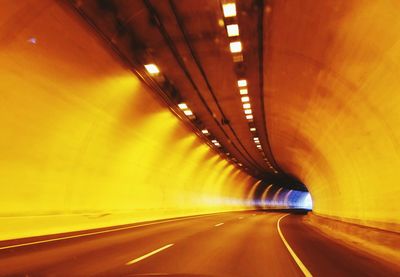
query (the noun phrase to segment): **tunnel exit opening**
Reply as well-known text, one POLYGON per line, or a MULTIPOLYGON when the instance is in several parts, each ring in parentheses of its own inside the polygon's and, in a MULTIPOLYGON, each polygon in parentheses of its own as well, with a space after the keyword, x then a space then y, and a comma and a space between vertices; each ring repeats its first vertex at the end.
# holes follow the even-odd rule
POLYGON ((287 188, 280 185, 272 184, 268 182, 264 181, 260 181, 255 183, 251 189, 248 194, 248 200, 249 204, 259 209, 299 209, 312 211, 313 207, 313 203, 311 194, 307 190, 293 189, 287 188))

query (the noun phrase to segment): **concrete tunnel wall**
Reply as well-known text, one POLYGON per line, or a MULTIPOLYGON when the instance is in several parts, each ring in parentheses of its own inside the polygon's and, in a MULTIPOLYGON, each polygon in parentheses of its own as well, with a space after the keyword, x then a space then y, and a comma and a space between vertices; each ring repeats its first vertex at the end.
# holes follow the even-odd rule
POLYGON ((400 195, 400 58, 400 22, 399 17, 400 1, 358 1, 302 1, 274 1, 270 23, 272 47, 265 62, 269 70, 267 81, 270 90, 266 95, 268 127, 273 152, 280 166, 297 177, 306 184, 313 198, 313 211, 317 214, 376 227, 400 231, 400 207, 398 199, 400 195))
MULTIPOLYGON (((1 239, 98 227, 168 217, 247 208, 249 188, 257 181, 239 171, 215 154, 154 98, 130 71, 121 64, 75 15, 56 1, 9 1, 2 4, 0 23, 1 94, 0 101, 1 196, 0 209, 1 239)), ((287 86, 279 89, 279 94, 265 94, 268 105, 267 117, 272 148, 278 162, 286 171, 295 175, 307 185, 313 197, 314 210, 317 214, 389 229, 398 229, 400 209, 397 200, 400 190, 398 185, 400 158, 399 104, 400 100, 400 65, 399 24, 396 11, 397 4, 389 1, 367 1, 363 4, 355 1, 348 1, 336 12, 341 14, 341 20, 328 21, 327 28, 313 33, 313 38, 294 36, 298 40, 306 40, 302 55, 290 55, 272 50, 269 60, 282 60, 288 77, 291 72, 298 77, 288 82, 278 82, 287 86), (317 52, 318 45, 310 42, 326 40, 325 31, 331 45, 323 54, 317 52), (281 113, 283 103, 286 113, 281 113)), ((330 10, 329 1, 324 1, 305 12, 298 12, 309 19, 315 14, 325 16, 330 10)), ((273 11, 296 12, 289 4, 280 3, 273 11)), ((287 40, 288 33, 273 34, 287 40)), ((275 80, 268 80, 268 85, 273 86, 275 80)))
POLYGON ((1 183, 0 188, 0 239, 5 239, 84 229, 171 217, 209 213, 248 208, 246 200, 246 194, 256 180, 236 168, 218 155, 194 134, 164 106, 159 103, 154 96, 102 43, 74 13, 56 1, 5 1, 0 11, 0 82, 1 86, 0 101, 0 147, 1 151, 0 166, 1 183))

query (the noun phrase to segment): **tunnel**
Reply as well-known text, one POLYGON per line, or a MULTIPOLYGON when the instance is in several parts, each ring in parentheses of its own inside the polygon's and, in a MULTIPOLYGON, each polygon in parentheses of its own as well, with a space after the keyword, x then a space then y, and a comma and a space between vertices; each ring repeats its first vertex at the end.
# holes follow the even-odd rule
POLYGON ((372 1, 260 0, 40 0, 3 0, 0 9, 0 125, 1 129, 0 276, 365 276, 400 276, 400 208, 399 203, 400 125, 400 2, 393 0, 372 1))

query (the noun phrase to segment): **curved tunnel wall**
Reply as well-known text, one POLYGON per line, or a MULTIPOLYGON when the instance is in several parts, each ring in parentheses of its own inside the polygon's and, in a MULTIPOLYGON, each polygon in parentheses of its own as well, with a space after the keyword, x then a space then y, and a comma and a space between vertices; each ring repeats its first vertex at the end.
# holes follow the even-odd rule
POLYGON ((227 163, 187 128, 165 107, 161 105, 136 77, 103 47, 101 42, 79 21, 77 16, 53 1, 9 1, 2 4, 0 20, 0 75, 1 93, 0 126, 1 130, 0 143, 1 154, 0 163, 1 181, 0 222, 1 228, 0 239, 20 237, 114 225, 146 220, 246 208, 245 198, 248 189, 256 180, 227 163))
POLYGON ((281 167, 294 175, 307 185, 313 197, 314 213, 374 226, 393 229, 400 224, 400 207, 398 203, 400 192, 400 107, 400 24, 398 12, 400 8, 399 1, 300 1, 274 1, 269 19, 271 46, 265 63, 268 69, 267 82, 270 88, 266 94, 267 116, 272 149, 281 167))

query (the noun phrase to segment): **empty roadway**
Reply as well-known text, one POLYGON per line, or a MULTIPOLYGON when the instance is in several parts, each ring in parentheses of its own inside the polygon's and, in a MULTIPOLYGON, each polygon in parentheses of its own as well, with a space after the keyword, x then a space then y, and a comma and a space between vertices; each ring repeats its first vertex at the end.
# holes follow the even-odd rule
POLYGON ((301 214, 291 214, 287 216, 281 212, 259 212, 237 212, 182 218, 92 231, 81 232, 74 234, 36 238, 32 240, 16 240, 2 243, 0 247, 0 272, 2 276, 158 276, 265 276, 303 276, 302 271, 291 255, 280 237, 276 223, 281 217, 280 228, 283 236, 306 269, 314 276, 395 276, 400 274, 399 270, 377 261, 363 253, 359 253, 319 234, 303 223, 301 214))

